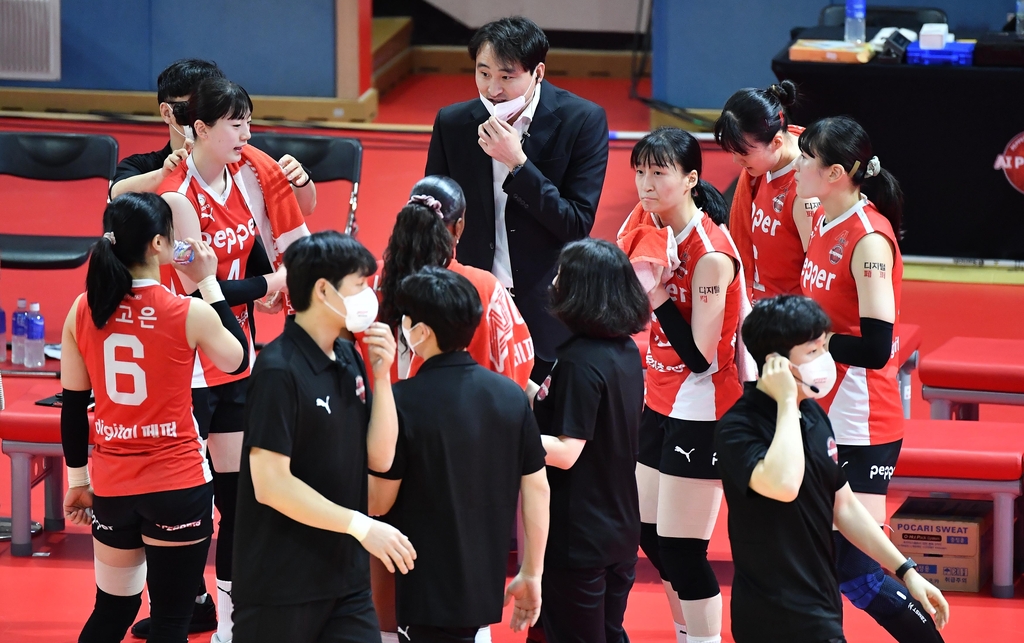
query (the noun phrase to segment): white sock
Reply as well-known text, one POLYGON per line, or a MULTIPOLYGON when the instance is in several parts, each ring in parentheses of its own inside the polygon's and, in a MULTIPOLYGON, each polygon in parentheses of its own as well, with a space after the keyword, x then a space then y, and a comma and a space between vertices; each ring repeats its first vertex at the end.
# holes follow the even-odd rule
POLYGON ((382 643, 400 643, 397 633, 391 632, 387 632, 381 631, 380 634, 382 643))
POLYGON ((687 633, 685 624, 681 624, 677 622, 674 622, 674 626, 676 635, 676 643, 688 643, 687 633))
POLYGON ((209 594, 208 593, 204 593, 201 595, 196 597, 195 602, 197 604, 202 604, 205 602, 206 598, 209 594))
POLYGON ((216 583, 218 598, 217 606, 218 620, 217 637, 221 643, 230 643, 232 638, 233 626, 232 616, 233 608, 233 602, 231 597, 232 581, 223 581, 218 579, 216 583))
POLYGON ((705 637, 699 637, 689 636, 687 640, 690 643, 721 643, 722 640, 720 634, 715 636, 705 637))
POLYGON ((475 637, 475 643, 492 643, 491 632, 489 626, 484 626, 479 629, 475 637))

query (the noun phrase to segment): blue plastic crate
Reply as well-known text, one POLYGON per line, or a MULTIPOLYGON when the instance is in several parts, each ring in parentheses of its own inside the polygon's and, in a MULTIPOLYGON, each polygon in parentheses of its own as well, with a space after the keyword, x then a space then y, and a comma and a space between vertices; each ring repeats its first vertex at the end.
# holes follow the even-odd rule
POLYGON ((964 65, 969 66, 973 64, 973 54, 975 43, 950 42, 946 44, 944 48, 939 50, 921 49, 918 42, 913 42, 907 47, 906 54, 908 64, 931 65, 964 65))

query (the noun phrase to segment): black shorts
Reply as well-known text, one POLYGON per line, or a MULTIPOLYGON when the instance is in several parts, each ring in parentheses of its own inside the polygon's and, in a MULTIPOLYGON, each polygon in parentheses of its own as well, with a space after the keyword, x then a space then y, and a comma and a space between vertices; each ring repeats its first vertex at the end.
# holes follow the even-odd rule
POLYGON ((142 536, 169 542, 185 542, 201 540, 213 535, 213 486, 211 482, 194 488, 126 496, 94 496, 92 532, 95 539, 105 545, 119 549, 136 549, 144 546, 142 536))
POLYGON ((369 590, 337 599, 328 599, 288 605, 234 605, 233 620, 233 643, 368 643, 380 643, 381 639, 378 621, 369 590))
POLYGON ((852 490, 859 493, 885 495, 901 449, 902 439, 896 442, 874 445, 838 445, 838 458, 852 490))
POLYGON ((400 643, 473 643, 480 628, 476 627, 467 628, 457 627, 444 627, 413 625, 404 626, 398 625, 398 639, 400 643))
POLYGON ((192 389, 193 413, 198 424, 201 437, 205 440, 210 433, 225 433, 240 432, 244 430, 244 412, 248 377, 212 387, 192 389))
POLYGON ((715 421, 692 421, 666 417, 645 406, 643 410, 639 434, 639 462, 664 474, 688 478, 718 480, 720 475, 717 469, 714 442, 715 421))

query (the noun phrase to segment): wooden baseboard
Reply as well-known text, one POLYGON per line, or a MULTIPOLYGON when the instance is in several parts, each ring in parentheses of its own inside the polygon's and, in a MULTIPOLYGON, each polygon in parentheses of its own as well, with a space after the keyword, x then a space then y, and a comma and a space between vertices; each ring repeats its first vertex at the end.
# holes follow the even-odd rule
MULTIPOLYGON (((34 112, 75 113, 113 113, 139 115, 159 115, 155 94, 146 92, 22 88, 0 87, 0 109, 34 112)), ((379 95, 377 89, 370 89, 357 99, 305 97, 253 96, 254 118, 265 120, 362 122, 372 122, 377 116, 379 95)))
MULTIPOLYGON (((583 78, 630 78, 632 59, 632 52, 565 49, 551 49, 548 53, 546 63, 546 75, 550 78, 566 77, 583 78)), ((473 62, 469 57, 466 48, 454 46, 413 46, 413 72, 419 74, 475 74, 473 62)), ((649 61, 644 75, 650 75, 649 61)))

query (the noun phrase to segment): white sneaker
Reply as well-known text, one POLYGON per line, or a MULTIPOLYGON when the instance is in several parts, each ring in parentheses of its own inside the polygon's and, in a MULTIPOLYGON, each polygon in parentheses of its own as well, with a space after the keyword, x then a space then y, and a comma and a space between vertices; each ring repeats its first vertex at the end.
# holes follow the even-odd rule
POLYGON ((222 640, 219 636, 217 632, 214 632, 210 639, 210 643, 231 643, 231 639, 226 640, 222 640))

